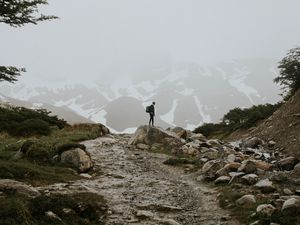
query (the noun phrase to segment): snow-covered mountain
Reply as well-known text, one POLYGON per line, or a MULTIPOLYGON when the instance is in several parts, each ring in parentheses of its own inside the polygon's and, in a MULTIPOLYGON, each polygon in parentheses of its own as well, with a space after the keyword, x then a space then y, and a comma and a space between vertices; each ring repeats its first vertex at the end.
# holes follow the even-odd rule
POLYGON ((95 80, 92 85, 74 83, 58 84, 59 88, 45 85, 36 87, 20 83, 14 84, 1 84, 0 93, 13 98, 36 104, 43 104, 48 107, 62 108, 70 110, 91 121, 104 123, 114 131, 121 132, 129 132, 139 125, 148 123, 148 116, 145 112, 145 107, 153 101, 156 101, 156 124, 166 127, 175 125, 193 129, 204 122, 218 122, 226 112, 235 107, 246 107, 256 104, 273 103, 279 100, 279 89, 272 81, 276 75, 276 67, 272 60, 262 59, 253 59, 251 60, 242 60, 219 64, 212 66, 202 66, 192 63, 179 63, 171 65, 148 68, 132 75, 110 80, 109 78, 95 80))

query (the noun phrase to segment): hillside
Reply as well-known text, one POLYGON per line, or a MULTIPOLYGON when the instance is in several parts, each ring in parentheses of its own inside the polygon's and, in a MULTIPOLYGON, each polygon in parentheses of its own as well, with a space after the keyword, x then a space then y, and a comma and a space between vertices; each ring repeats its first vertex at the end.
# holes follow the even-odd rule
POLYGON ((297 93, 273 114, 273 115, 250 132, 250 136, 259 136, 267 141, 272 140, 276 142, 278 147, 283 150, 284 153, 289 154, 300 156, 299 152, 300 140, 300 90, 297 93))

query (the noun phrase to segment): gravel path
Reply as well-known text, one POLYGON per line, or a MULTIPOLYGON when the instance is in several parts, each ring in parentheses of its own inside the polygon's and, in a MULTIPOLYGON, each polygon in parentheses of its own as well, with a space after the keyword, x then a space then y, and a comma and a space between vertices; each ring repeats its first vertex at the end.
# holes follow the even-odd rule
POLYGON ((183 169, 164 165, 162 162, 168 158, 168 156, 134 149, 127 145, 130 135, 113 135, 84 142, 87 148, 96 164, 96 169, 100 168, 92 179, 86 179, 64 184, 56 184, 45 188, 51 192, 63 192, 68 193, 78 191, 87 191, 97 193, 105 197, 108 202, 109 212, 107 220, 107 225, 124 225, 128 224, 145 225, 157 225, 161 224, 170 225, 222 225, 238 225, 239 223, 230 218, 229 213, 219 208, 216 199, 217 193, 213 190, 209 189, 206 185, 196 180, 197 174, 185 174, 183 169))

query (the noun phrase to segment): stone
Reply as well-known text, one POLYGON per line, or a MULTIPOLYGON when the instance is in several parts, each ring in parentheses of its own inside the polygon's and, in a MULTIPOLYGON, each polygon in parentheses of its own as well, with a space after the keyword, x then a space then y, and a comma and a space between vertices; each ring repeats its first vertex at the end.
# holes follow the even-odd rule
POLYGON ((264 193, 269 193, 275 191, 275 187, 273 185, 272 181, 271 181, 268 179, 263 179, 265 180, 261 180, 255 184, 255 187, 259 189, 264 193))
POLYGON ((220 184, 228 184, 230 182, 231 178, 227 176, 220 176, 222 177, 218 177, 215 181, 214 183, 217 185, 220 184))
POLYGON ((248 206, 256 204, 256 199, 254 195, 245 195, 243 196, 237 200, 236 199, 236 204, 241 206, 245 206, 248 207, 248 206))
POLYGON ((272 171, 274 167, 272 164, 259 160, 255 160, 257 161, 254 161, 257 168, 262 170, 265 171, 272 171))
POLYGON ((138 210, 136 213, 136 217, 137 217, 141 219, 145 219, 154 217, 154 214, 150 211, 142 210, 138 210))
POLYGON ((256 210, 257 214, 261 217, 263 218, 267 217, 271 217, 272 215, 276 210, 276 209, 273 205, 269 204, 262 204, 258 206, 256 210))
POLYGON ((45 214, 48 218, 57 220, 62 221, 61 218, 58 217, 55 213, 51 211, 47 211, 46 213, 45 211, 45 214))
POLYGON ((176 127, 169 130, 174 133, 178 136, 178 137, 183 139, 187 139, 188 135, 187 131, 183 128, 180 127, 176 127))
POLYGON ((220 141, 216 139, 210 139, 212 140, 208 140, 207 143, 213 147, 220 149, 223 149, 223 147, 220 141))
POLYGON ((280 167, 284 170, 290 171, 293 170, 298 161, 295 157, 290 156, 290 157, 285 158, 280 160, 278 163, 280 167))
POLYGON ((271 140, 271 141, 268 142, 268 146, 269 148, 273 148, 276 144, 276 142, 271 140))
POLYGON ((163 220, 159 220, 159 224, 166 225, 182 225, 176 221, 172 219, 161 219, 163 220))
POLYGON ((235 162, 236 156, 233 154, 229 154, 227 157, 227 162, 231 163, 235 162))
POLYGON ((229 163, 227 164, 222 168, 216 172, 217 176, 221 176, 228 175, 229 172, 236 172, 238 168, 239 168, 241 164, 239 163, 232 162, 234 163, 229 163))
POLYGON ((208 141, 207 140, 207 139, 203 134, 200 133, 194 134, 189 138, 193 140, 198 140, 204 142, 208 141))
POLYGON ((286 188, 284 188, 283 191, 284 194, 287 195, 293 195, 293 193, 290 189, 286 188))
POLYGON ((79 148, 74 149, 70 150, 69 150, 62 153, 60 159, 61 157, 61 162, 72 166, 78 170, 80 172, 86 172, 93 168, 93 163, 91 158, 89 154, 85 151, 79 148))
POLYGON ((92 177, 92 176, 86 173, 81 173, 80 176, 87 179, 91 179, 92 177))
POLYGON ((0 179, 0 191, 6 193, 21 195, 28 197, 36 197, 40 195, 40 192, 33 187, 24 183, 17 181, 9 179, 0 179))
POLYGON ((220 155, 219 152, 219 151, 212 149, 210 149, 210 151, 204 153, 203 156, 204 157, 209 159, 212 160, 218 159, 220 155))
POLYGON ((281 209, 282 214, 286 216, 293 216, 299 214, 300 210, 300 200, 295 198, 291 198, 287 200, 283 203, 283 205, 281 209))
POLYGON ((242 177, 241 178, 242 183, 249 185, 253 185, 253 184, 257 183, 258 180, 258 176, 255 174, 248 174, 242 177))
POLYGON ((150 146, 142 143, 140 143, 136 145, 136 148, 143 150, 149 150, 150 148, 150 146))
POLYGON ((292 172, 292 176, 299 177, 300 177, 300 163, 297 163, 294 167, 292 172))
POLYGON ((264 141, 263 143, 263 140, 257 137, 252 137, 252 138, 244 140, 242 144, 242 147, 247 148, 258 148, 259 145, 263 145, 264 141))
POLYGON ((238 172, 245 172, 246 174, 255 173, 257 170, 256 163, 254 161, 250 160, 247 160, 243 161, 241 165, 238 169, 238 172))
POLYGON ((202 169, 202 173, 203 173, 205 179, 208 180, 214 180, 216 176, 216 172, 221 168, 221 164, 220 161, 216 160, 212 160, 210 161, 209 161, 203 165, 202 169))
POLYGON ((161 129, 163 128, 148 126, 149 125, 144 125, 139 127, 138 127, 135 133, 129 141, 128 144, 137 146, 136 145, 141 143, 144 144, 151 146, 155 143, 161 143, 164 148, 169 150, 173 150, 175 154, 177 148, 179 150, 181 146, 185 145, 185 141, 177 136, 175 133, 168 131, 161 129))

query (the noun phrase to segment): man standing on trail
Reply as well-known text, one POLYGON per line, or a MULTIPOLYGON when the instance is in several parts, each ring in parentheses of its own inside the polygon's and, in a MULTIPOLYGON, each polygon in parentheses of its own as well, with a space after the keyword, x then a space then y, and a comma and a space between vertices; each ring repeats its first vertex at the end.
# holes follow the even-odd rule
POLYGON ((152 126, 154 126, 154 119, 155 113, 155 109, 154 105, 155 107, 155 102, 153 102, 152 105, 149 106, 149 113, 150 117, 149 122, 149 127, 152 123, 152 126))

